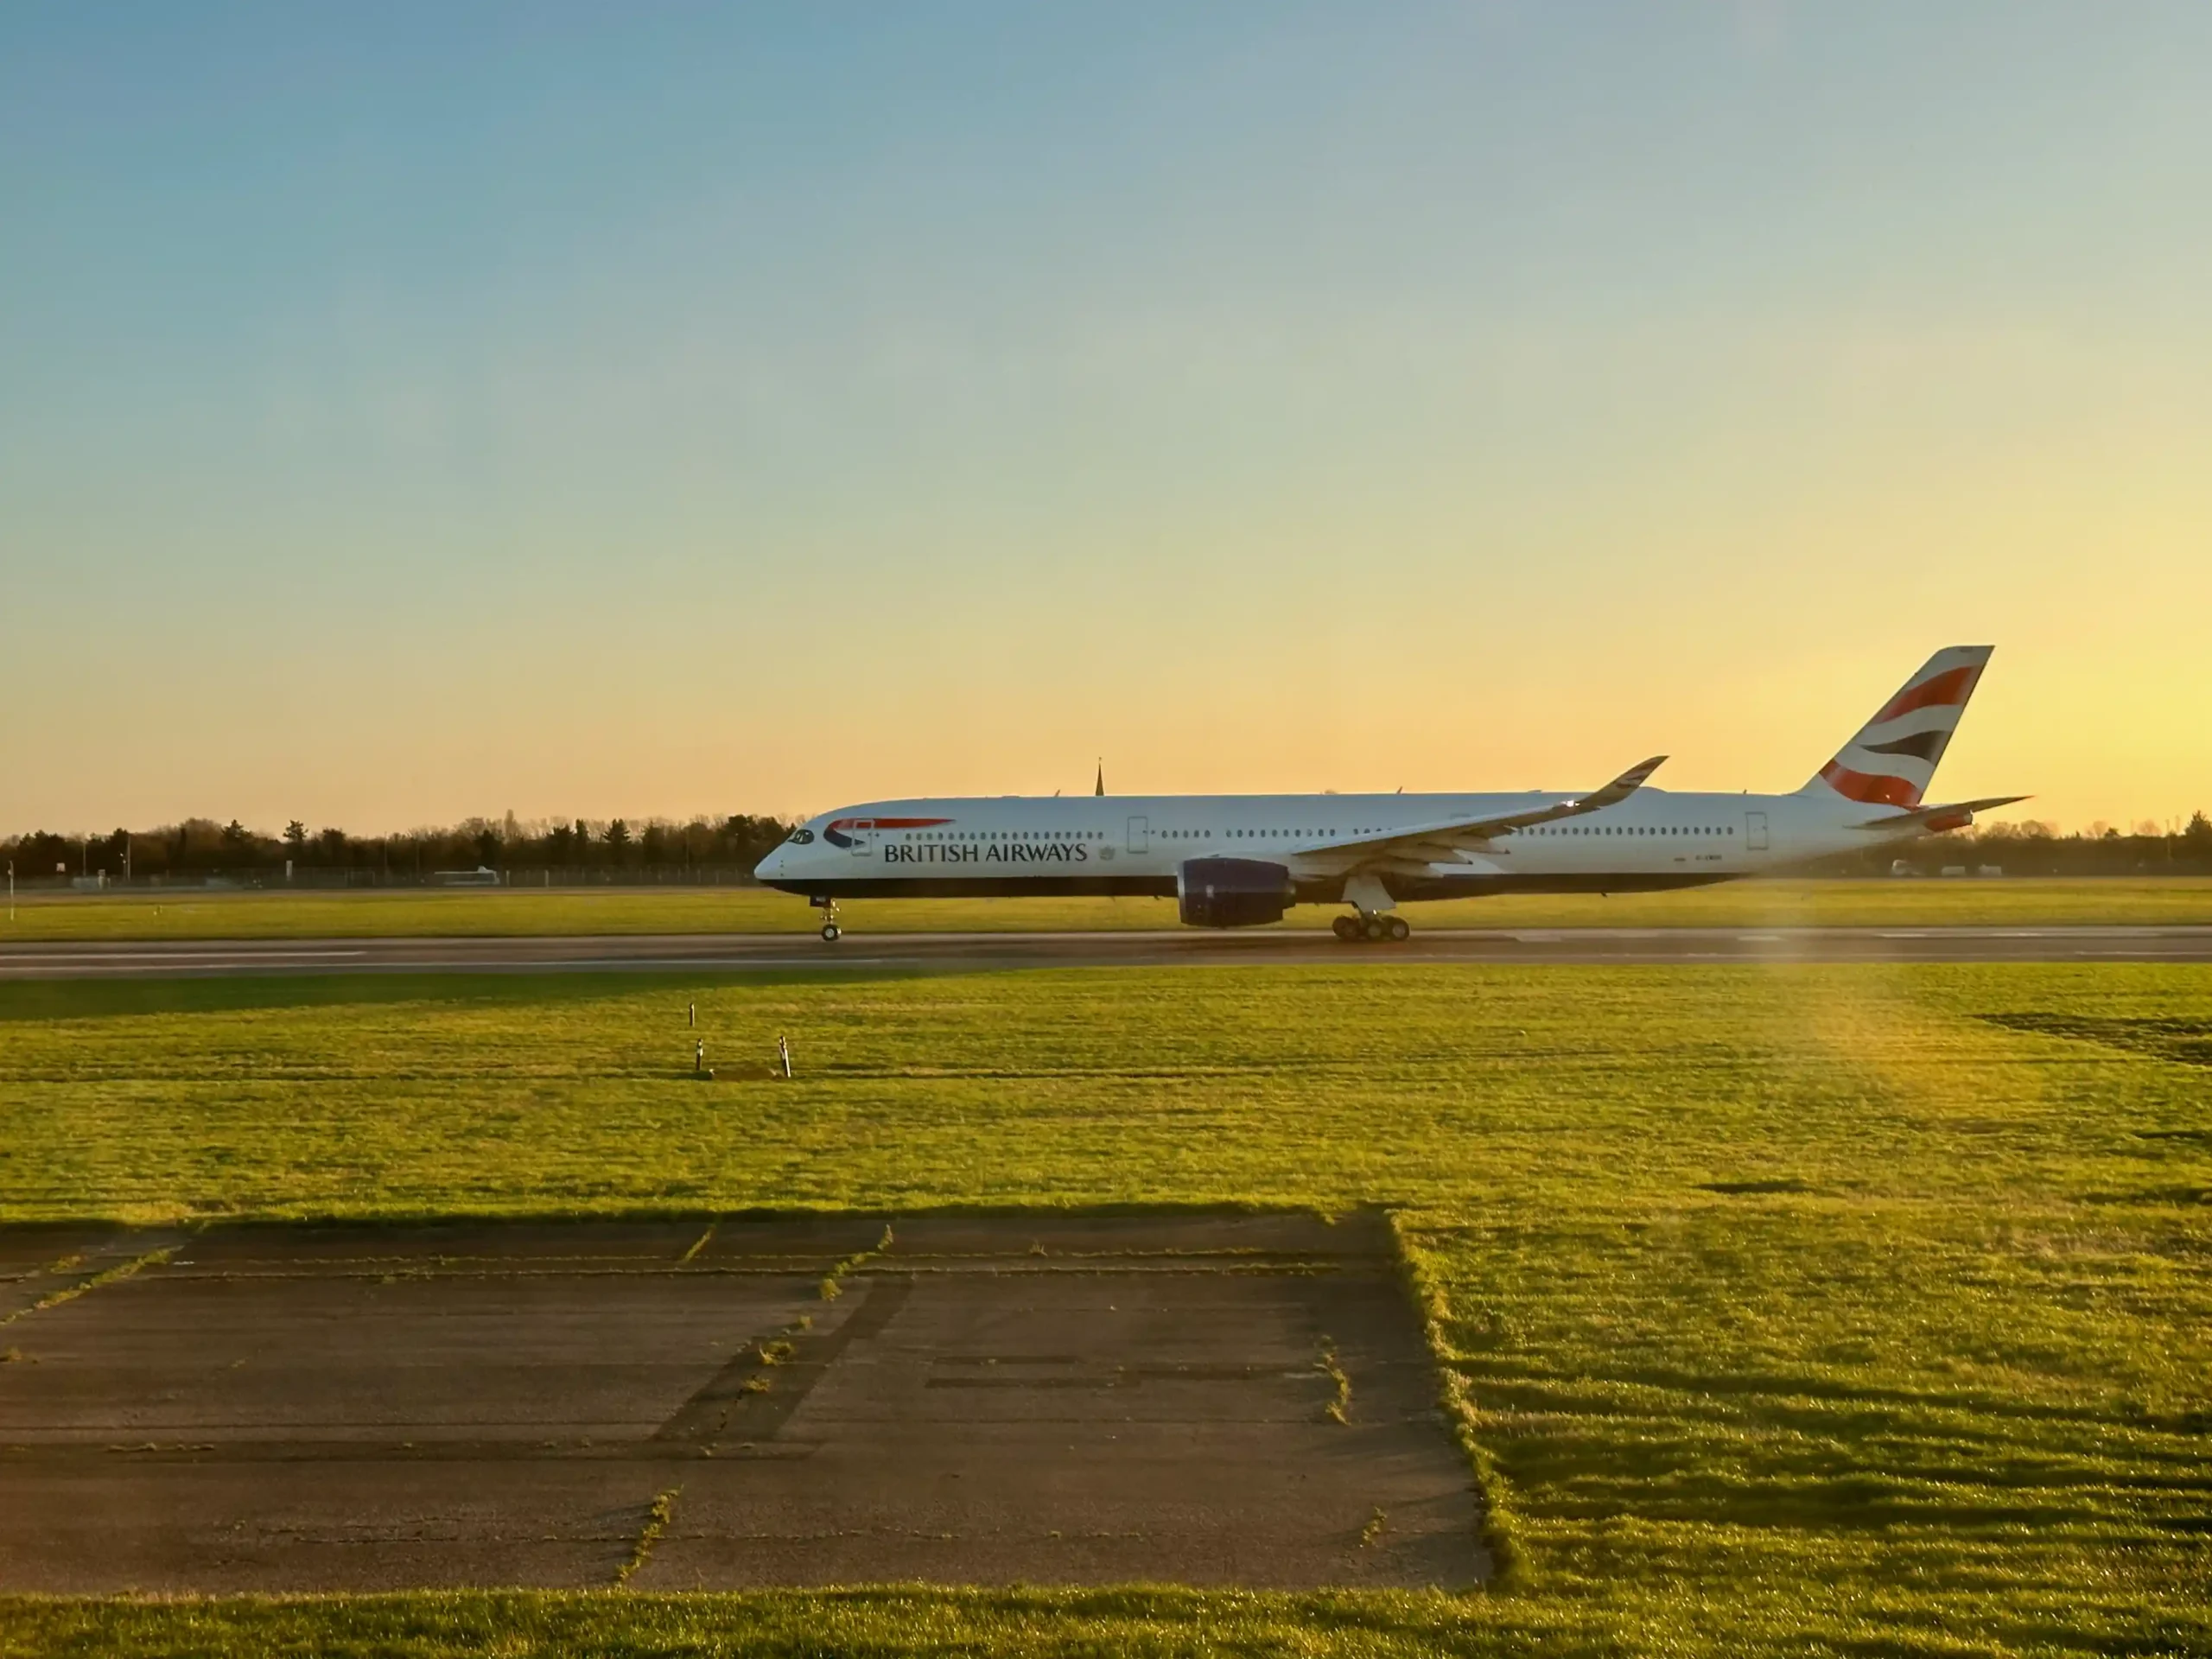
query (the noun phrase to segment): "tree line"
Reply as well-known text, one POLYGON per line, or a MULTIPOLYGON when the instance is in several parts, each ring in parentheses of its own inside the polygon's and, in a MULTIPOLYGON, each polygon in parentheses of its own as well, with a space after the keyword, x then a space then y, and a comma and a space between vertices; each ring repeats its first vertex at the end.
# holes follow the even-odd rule
POLYGON ((2212 875, 2212 821, 2200 810, 2177 831, 2144 822, 2130 832, 2101 823, 2068 835, 2044 823, 1995 823, 1899 844, 1891 842, 1831 863, 1827 872, 1840 874, 1888 874, 1897 861, 1916 874, 1932 874, 1962 865, 1971 869, 1992 867, 2009 876, 2099 876, 2183 874, 2212 875))
MULTIPOLYGON (((197 817, 150 830, 89 837, 36 831, 0 841, 0 856, 12 861, 18 884, 54 884, 72 877, 105 875, 110 880, 283 880, 289 863, 296 882, 334 885, 411 883, 448 873, 489 869, 511 880, 679 880, 744 876, 797 825, 780 817, 742 814, 690 819, 518 821, 511 813, 501 819, 472 818, 456 825, 369 837, 292 820, 279 835, 197 817)), ((1930 875, 1954 866, 1995 866, 2009 875, 2212 874, 2212 820, 2200 810, 2178 831, 2139 823, 2133 832, 2099 823, 2067 835, 2045 823, 1994 824, 1904 844, 1887 843, 1827 865, 1827 874, 1884 874, 1897 862, 1930 875)))
POLYGON ((489 869, 513 880, 540 878, 626 880, 700 879, 709 873, 747 875, 766 853, 786 837, 795 824, 773 817, 738 814, 717 818, 519 821, 511 813, 501 819, 472 818, 455 825, 379 836, 357 836, 334 826, 314 829, 296 819, 276 835, 200 817, 137 832, 119 828, 107 836, 68 836, 38 830, 0 842, 0 855, 13 861, 18 883, 104 874, 109 880, 282 880, 289 865, 296 880, 343 884, 417 881, 444 874, 489 869))

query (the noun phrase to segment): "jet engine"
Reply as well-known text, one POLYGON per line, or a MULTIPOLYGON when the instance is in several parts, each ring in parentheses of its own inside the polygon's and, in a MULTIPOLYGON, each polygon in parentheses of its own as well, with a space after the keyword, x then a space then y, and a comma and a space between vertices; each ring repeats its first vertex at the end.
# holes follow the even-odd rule
POLYGON ((1230 857, 1210 857, 1187 861, 1178 868, 1178 889, 1180 918, 1185 925, 1222 928, 1264 925, 1280 920, 1294 899, 1294 885, 1289 871, 1281 864, 1230 857))

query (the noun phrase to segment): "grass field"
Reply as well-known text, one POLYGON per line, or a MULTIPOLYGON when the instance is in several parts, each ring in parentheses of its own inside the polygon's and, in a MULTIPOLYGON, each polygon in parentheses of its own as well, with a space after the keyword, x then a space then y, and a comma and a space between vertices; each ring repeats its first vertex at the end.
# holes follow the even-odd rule
POLYGON ((421 1596, 354 1602, 0 1603, 0 1653, 116 1646, 136 1651, 771 1651, 2212 1653, 2212 969, 2187 967, 1392 968, 1088 971, 849 980, 435 979, 0 985, 0 1211, 7 1219, 709 1211, 732 1208, 1231 1203, 1395 1208, 1516 1577, 1474 1599, 913 1592, 714 1598, 421 1596), (692 1081, 685 1004, 695 1000, 719 1081, 692 1081), (777 1032, 791 1034, 800 1075, 771 1082, 765 1062, 777 1032))
MULTIPOLYGON (((107 939, 495 936, 813 931, 821 918, 799 898, 757 888, 553 890, 550 892, 400 890, 353 893, 212 893, 37 895, 19 899, 12 922, 0 924, 0 943, 107 939)), ((2212 878, 2154 879, 1751 881, 1669 893, 1597 895, 1512 895, 1409 906, 1406 912, 1418 927, 2158 924, 2212 924, 2212 878)), ((1175 904, 1163 899, 872 900, 841 906, 840 920, 852 931, 1156 929, 1177 926, 1175 904)), ((1309 906, 1293 910, 1283 926, 1325 928, 1338 909, 1309 906)))

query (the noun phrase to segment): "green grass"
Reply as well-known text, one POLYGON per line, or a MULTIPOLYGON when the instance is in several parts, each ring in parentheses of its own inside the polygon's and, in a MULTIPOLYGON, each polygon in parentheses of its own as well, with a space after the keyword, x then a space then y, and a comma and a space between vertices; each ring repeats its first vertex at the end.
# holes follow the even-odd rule
MULTIPOLYGON (((12 923, 0 923, 0 943, 114 939, 494 936, 813 931, 821 918, 799 898, 754 887, 663 889, 205 893, 39 895, 19 899, 12 923)), ((2175 879, 1750 881, 1675 893, 1617 895, 1509 895, 1411 906, 1406 913, 1421 927, 2145 924, 2212 924, 2212 878, 2175 879)), ((841 921, 852 931, 1159 929, 1178 925, 1173 900, 1135 899, 869 900, 841 906, 841 921)), ((1306 906, 1292 912, 1285 926, 1325 927, 1338 908, 1306 906)))
POLYGON ((892 1588, 673 1596, 605 1592, 506 1593, 445 1592, 340 1599, 246 1599, 178 1602, 0 1601, 0 1656, 113 1653, 235 1656, 235 1659, 315 1653, 404 1659, 407 1656, 699 1656, 957 1655, 1046 1659, 1293 1654, 1376 1659, 1508 1652, 1535 1659, 1631 1653, 1604 1618, 1573 1606, 1510 1606, 1433 1594, 1278 1595, 1145 1588, 1099 1592, 1026 1589, 977 1592, 895 1586, 892 1588))
POLYGON ((424 1596, 354 1600, 0 1604, 0 1650, 709 1651, 1992 1653, 2212 1653, 2212 969, 2168 966, 1399 967, 1344 965, 840 979, 391 979, 0 985, 0 1213, 9 1218, 231 1217, 1228 1203, 1395 1208, 1473 1450, 1521 1574, 1510 1591, 1469 1599, 895 1591, 705 1598, 424 1596), (692 1081, 685 1003, 696 1000, 718 1082, 692 1081), (798 1079, 766 1076, 776 1033, 791 1034, 798 1079))

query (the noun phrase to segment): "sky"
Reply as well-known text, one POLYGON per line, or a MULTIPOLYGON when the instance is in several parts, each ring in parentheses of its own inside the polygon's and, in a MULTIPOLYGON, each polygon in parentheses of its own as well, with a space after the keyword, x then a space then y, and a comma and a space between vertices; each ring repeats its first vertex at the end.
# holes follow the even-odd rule
POLYGON ((1937 646, 1998 646, 1935 792, 2034 795, 2013 817, 2161 824, 2212 804, 2212 12, 2203 4, 1573 4, 244 5, 0 10, 0 831, 139 827, 194 815, 373 832, 512 811, 525 818, 804 811, 894 795, 1087 789, 1100 759, 1114 791, 1584 788, 1657 751, 1674 788, 1794 790, 1937 646))

